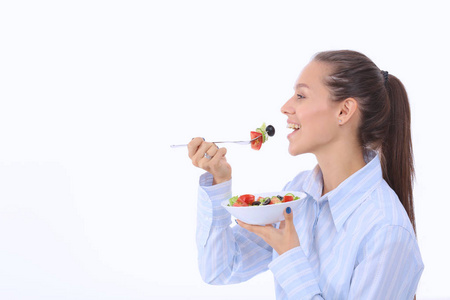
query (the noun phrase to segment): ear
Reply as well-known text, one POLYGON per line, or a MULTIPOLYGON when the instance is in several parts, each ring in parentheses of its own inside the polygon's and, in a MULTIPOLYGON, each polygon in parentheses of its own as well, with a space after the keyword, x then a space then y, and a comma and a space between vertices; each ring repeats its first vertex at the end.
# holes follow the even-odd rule
POLYGON ((339 108, 339 112, 338 119, 339 125, 342 125, 348 122, 355 115, 358 108, 358 102, 353 98, 347 98, 340 103, 339 108))

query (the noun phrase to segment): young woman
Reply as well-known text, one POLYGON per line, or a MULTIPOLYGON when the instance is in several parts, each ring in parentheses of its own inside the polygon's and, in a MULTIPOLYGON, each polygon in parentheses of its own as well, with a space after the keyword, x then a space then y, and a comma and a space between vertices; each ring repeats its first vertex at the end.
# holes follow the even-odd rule
POLYGON ((194 138, 188 146, 189 156, 194 165, 207 171, 200 179, 198 207, 197 243, 200 272, 204 281, 213 284, 228 284, 241 282, 269 269, 274 275, 277 299, 413 299, 424 267, 416 240, 412 184, 414 174, 410 127, 410 109, 407 95, 403 85, 396 77, 381 70, 366 56, 358 52, 345 50, 318 53, 304 69, 296 81, 294 94, 280 109, 286 115, 288 126, 294 130, 288 135, 290 155, 313 153, 319 164, 312 170, 299 173, 284 189, 302 191, 308 195, 296 212, 287 207, 284 221, 277 226, 256 226, 237 221, 240 226, 230 227, 231 216, 220 206, 220 202, 231 197, 231 168, 225 158, 226 150, 199 138, 194 138))

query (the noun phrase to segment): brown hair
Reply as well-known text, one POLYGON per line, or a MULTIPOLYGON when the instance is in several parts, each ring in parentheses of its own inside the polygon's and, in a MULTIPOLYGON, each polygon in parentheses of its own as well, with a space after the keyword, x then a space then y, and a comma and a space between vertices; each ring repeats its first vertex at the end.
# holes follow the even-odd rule
POLYGON ((383 178, 396 193, 404 207, 415 231, 415 220, 413 202, 413 191, 414 169, 410 124, 411 120, 410 108, 407 94, 403 85, 399 79, 392 75, 380 70, 368 57, 356 51, 345 50, 320 52, 314 56, 313 60, 329 64, 332 68, 332 73, 324 79, 331 92, 332 101, 341 101, 347 98, 354 98, 358 101, 361 117, 359 131, 359 140, 363 149, 370 149, 377 150, 379 154, 383 173, 383 178))

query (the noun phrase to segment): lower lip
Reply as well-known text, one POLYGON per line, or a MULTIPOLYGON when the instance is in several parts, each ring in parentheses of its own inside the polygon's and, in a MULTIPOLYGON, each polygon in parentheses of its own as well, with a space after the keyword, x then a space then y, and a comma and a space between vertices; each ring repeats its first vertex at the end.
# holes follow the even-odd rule
POLYGON ((293 133, 288 134, 287 138, 290 139, 294 134, 300 130, 301 129, 297 129, 292 132, 293 133))

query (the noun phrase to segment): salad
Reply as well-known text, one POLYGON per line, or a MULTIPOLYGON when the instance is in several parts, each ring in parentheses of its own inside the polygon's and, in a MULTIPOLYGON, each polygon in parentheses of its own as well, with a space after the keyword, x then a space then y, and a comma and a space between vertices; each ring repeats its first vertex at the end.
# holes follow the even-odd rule
POLYGON ((301 198, 291 193, 287 193, 286 195, 282 196, 279 195, 270 197, 259 197, 255 200, 255 196, 251 194, 247 194, 239 196, 235 196, 229 199, 229 203, 228 206, 240 207, 255 206, 260 206, 271 205, 279 203, 284 203, 300 199, 301 198))
POLYGON ((257 128, 256 131, 251 131, 251 139, 253 140, 251 143, 251 148, 255 150, 260 150, 262 144, 266 142, 267 141, 269 136, 271 137, 274 136, 275 132, 275 128, 271 125, 266 126, 264 122, 261 127, 257 128))

